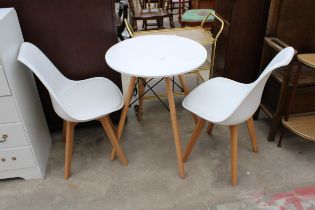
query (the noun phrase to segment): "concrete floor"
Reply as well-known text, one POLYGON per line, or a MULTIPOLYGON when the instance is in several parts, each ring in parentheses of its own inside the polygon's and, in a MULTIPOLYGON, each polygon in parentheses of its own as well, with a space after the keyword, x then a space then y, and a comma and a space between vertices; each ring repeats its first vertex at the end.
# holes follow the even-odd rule
MULTIPOLYGON (((57 132, 52 134, 53 142, 45 179, 41 180, 25 181, 21 179, 0 180, 0 209, 93 209, 124 210, 210 210, 237 209, 314 209, 315 199, 315 142, 307 141, 288 133, 285 137, 282 148, 278 148, 275 142, 267 142, 266 138, 270 121, 263 116, 255 122, 260 150, 258 154, 252 153, 246 125, 240 126, 239 135, 239 158, 238 165, 239 183, 237 187, 231 187, 230 182, 230 155, 229 132, 228 128, 220 126, 215 126, 212 136, 208 136, 204 130, 192 153, 191 158, 185 165, 186 179, 181 179, 178 175, 177 164, 169 114, 156 100, 145 101, 144 115, 142 122, 138 122, 132 109, 129 110, 127 123, 123 133, 122 144, 129 162, 128 167, 121 165, 118 160, 111 162, 109 158, 111 147, 101 127, 88 128, 80 127, 75 131, 75 139, 72 170, 72 176, 66 182, 63 178, 64 154, 64 144, 61 140, 61 133, 57 132)), ((181 107, 182 97, 177 97, 176 101, 181 134, 184 146, 191 134, 193 127, 191 115, 181 107)))

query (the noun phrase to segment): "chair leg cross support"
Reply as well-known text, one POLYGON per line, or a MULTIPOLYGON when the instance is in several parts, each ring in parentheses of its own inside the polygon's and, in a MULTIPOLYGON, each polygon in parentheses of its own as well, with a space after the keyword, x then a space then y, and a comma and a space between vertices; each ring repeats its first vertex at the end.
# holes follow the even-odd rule
POLYGON ((185 163, 188 159, 195 144, 199 136, 201 131, 204 126, 206 121, 204 119, 200 118, 199 118, 192 135, 189 141, 184 154, 184 158, 183 159, 185 163))
MULTIPOLYGON (((77 124, 78 123, 74 122, 64 121, 64 126, 63 135, 65 138, 66 143, 65 152, 65 164, 64 175, 64 179, 68 179, 70 177, 71 173, 71 164, 73 152, 73 147, 74 129, 77 124)), ((128 165, 128 162, 119 144, 114 131, 114 127, 111 120, 109 116, 108 115, 99 119, 107 135, 110 142, 117 153, 118 156, 123 165, 128 165)))

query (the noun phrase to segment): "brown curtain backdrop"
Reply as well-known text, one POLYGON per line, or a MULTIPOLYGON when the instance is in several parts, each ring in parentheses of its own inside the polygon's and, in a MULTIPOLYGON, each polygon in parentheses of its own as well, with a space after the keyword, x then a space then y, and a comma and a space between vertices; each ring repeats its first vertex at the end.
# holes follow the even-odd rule
MULTIPOLYGON (((121 79, 120 74, 110 69, 106 64, 104 56, 108 48, 109 48, 117 42, 116 33, 116 27, 114 21, 114 4, 113 0, 18 0, 0 0, 0 7, 15 7, 18 15, 25 41, 31 42, 38 46, 51 60, 56 66, 66 77, 76 80, 99 76, 109 78, 121 88, 121 79)), ((46 117, 50 128, 54 129, 62 126, 61 119, 54 113, 48 93, 44 87, 37 81, 39 92, 46 117)), ((116 113, 111 116, 117 122, 120 113, 116 113)))

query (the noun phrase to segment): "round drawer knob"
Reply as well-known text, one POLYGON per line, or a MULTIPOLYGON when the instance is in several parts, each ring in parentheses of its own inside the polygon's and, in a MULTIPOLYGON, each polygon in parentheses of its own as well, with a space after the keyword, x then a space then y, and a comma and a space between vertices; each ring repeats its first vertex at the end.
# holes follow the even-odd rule
POLYGON ((5 158, 1 158, 1 161, 4 162, 7 160, 5 158))
POLYGON ((7 141, 8 135, 7 134, 3 134, 0 140, 0 142, 6 142, 6 139, 7 141))
POLYGON ((16 159, 16 157, 12 157, 12 160, 15 161, 16 159))

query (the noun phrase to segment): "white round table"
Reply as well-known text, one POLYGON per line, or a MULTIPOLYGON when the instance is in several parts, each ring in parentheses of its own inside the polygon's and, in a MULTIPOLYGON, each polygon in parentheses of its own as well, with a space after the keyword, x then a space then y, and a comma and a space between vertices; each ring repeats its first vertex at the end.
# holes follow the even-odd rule
POLYGON ((173 35, 151 35, 147 36, 136 37, 119 43, 111 47, 106 53, 105 58, 108 65, 113 69, 121 73, 132 76, 148 78, 157 77, 168 77, 176 75, 180 75, 196 69, 204 63, 207 57, 207 51, 202 45, 190 39, 173 35))
MULTIPOLYGON (((165 79, 171 118, 173 132, 177 155, 180 177, 184 178, 185 176, 183 159, 181 141, 177 120, 174 100, 170 77, 178 75, 182 86, 184 90, 184 94, 187 95, 189 91, 182 75, 198 68, 206 61, 207 55, 206 49, 200 44, 190 39, 173 35, 150 35, 146 36, 137 37, 120 42, 110 48, 105 55, 105 59, 108 65, 114 70, 124 74, 130 75, 131 77, 127 93, 125 97, 125 104, 121 114, 120 121, 117 130, 117 138, 120 139, 134 88, 137 77, 141 78, 164 77, 165 79)), ((112 155, 112 159, 116 158, 114 149, 112 155)))

